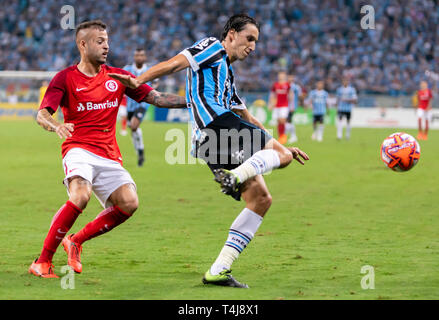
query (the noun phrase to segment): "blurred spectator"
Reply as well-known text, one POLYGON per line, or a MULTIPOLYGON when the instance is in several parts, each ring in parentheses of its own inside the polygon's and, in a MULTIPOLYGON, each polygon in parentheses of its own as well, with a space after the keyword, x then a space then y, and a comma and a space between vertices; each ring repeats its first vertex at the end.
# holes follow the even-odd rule
MULTIPOLYGON (((262 26, 257 50, 243 63, 237 64, 235 68, 241 89, 248 90, 268 90, 279 69, 287 69, 295 74, 304 86, 311 86, 318 79, 324 79, 329 91, 333 91, 338 87, 343 76, 350 75, 357 90, 361 92, 400 94, 410 94, 416 89, 426 70, 435 70, 434 66, 439 62, 439 47, 436 42, 439 31, 439 11, 438 0, 371 0, 366 2, 375 8, 375 30, 361 30, 360 25, 362 0, 256 0, 252 1, 230 0, 129 0, 110 0, 93 2, 73 0, 69 2, 76 10, 76 23, 91 19, 100 19, 108 24, 110 37, 110 51, 109 64, 121 67, 128 63, 134 49, 143 46, 153 62, 169 58, 202 37, 209 36, 220 37, 222 27, 229 16, 239 12, 246 12, 258 20, 262 26)), ((74 30, 63 30, 60 26, 60 3, 55 0, 23 0, 8 2, 1 0, 2 8, 0 12, 0 70, 59 70, 76 62, 78 56, 74 40, 74 30)), ((183 72, 177 76, 176 85, 185 78, 183 72)))

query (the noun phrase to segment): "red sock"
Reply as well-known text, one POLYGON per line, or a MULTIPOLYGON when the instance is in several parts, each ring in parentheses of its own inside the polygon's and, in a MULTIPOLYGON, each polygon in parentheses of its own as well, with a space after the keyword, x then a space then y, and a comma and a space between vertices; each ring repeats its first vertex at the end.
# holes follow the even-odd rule
POLYGON ((76 243, 82 244, 82 243, 95 237, 103 234, 111 230, 115 227, 119 225, 128 219, 131 215, 123 211, 117 206, 113 206, 106 209, 99 214, 94 220, 89 223, 82 229, 73 236, 71 240, 76 243))
POLYGON ((125 117, 123 118, 122 118, 121 122, 121 126, 122 130, 126 130, 127 126, 127 118, 125 117))
POLYGON ((285 124, 283 123, 279 123, 278 126, 278 131, 279 137, 280 137, 285 134, 285 124))
POLYGON ((51 262, 54 254, 57 248, 67 232, 68 232, 79 215, 83 211, 71 202, 67 201, 58 211, 53 218, 47 235, 44 242, 43 249, 37 263, 47 262, 51 262))

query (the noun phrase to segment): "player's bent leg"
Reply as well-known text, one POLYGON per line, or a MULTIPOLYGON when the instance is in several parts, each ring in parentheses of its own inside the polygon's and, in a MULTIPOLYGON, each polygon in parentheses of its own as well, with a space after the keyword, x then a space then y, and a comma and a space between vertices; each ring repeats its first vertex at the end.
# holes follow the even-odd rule
MULTIPOLYGON (((281 144, 281 143, 274 139, 270 139, 264 147, 265 148, 261 151, 266 150, 270 150, 270 149, 276 152, 279 159, 279 164, 278 168, 283 168, 289 165, 293 159, 293 157, 291 151, 286 147, 281 144)), ((275 169, 278 167, 274 167, 271 169, 275 169)))
POLYGON ((143 166, 143 164, 145 160, 144 154, 144 150, 143 133, 141 128, 140 127, 141 119, 140 119, 135 116, 134 115, 131 119, 130 123, 130 127, 132 131, 132 138, 134 147, 137 153, 138 159, 138 165, 139 167, 143 166))
POLYGON ((87 180, 79 176, 74 176, 68 179, 68 186, 69 200, 82 210, 85 209, 90 199, 92 191, 92 187, 91 183, 87 180))
POLYGON ((133 116, 130 121, 130 128, 132 131, 136 131, 138 128, 140 124, 140 120, 137 117, 133 116))
POLYGON ((266 213, 271 206, 272 202, 272 198, 266 185, 265 181, 261 175, 259 175, 247 181, 241 186, 241 194, 242 198, 246 203, 246 207, 262 217, 264 217, 266 213))
POLYGON ((92 221, 86 225, 86 226, 73 236, 71 240, 77 244, 81 245, 86 241, 103 234, 111 230, 127 220, 136 210, 138 206, 138 197, 134 185, 130 184, 124 184, 111 194, 109 200, 112 205, 104 210, 92 221))
POLYGON ((55 278, 57 277, 53 270, 52 259, 59 245, 64 238, 66 233, 70 230, 77 218, 86 206, 90 198, 91 190, 91 184, 86 180, 79 176, 75 176, 68 179, 69 200, 60 208, 53 218, 47 235, 44 242, 42 251, 38 259, 33 262, 29 269, 29 273, 46 278, 55 278))
POLYGON ((418 117, 418 133, 417 138, 418 140, 422 140, 423 138, 422 120, 422 118, 420 117, 418 117))
POLYGON ((137 210, 139 203, 137 192, 135 187, 132 183, 128 183, 123 185, 111 194, 109 199, 113 204, 117 206, 122 210, 130 215, 130 216, 137 210))
POLYGON ((92 221, 74 235, 70 235, 63 240, 63 246, 68 255, 68 264, 72 267, 74 271, 78 273, 82 272, 82 265, 81 260, 82 246, 84 242, 106 233, 113 229, 127 220, 136 210, 138 206, 138 199, 135 187, 130 183, 122 185, 110 195, 109 200, 113 205, 107 208, 103 211, 92 221))
POLYGON ((309 159, 307 155, 296 148, 285 147, 272 137, 265 146, 263 150, 258 151, 242 164, 236 168, 232 170, 219 169, 214 171, 216 181, 221 184, 222 192, 229 195, 233 193, 246 181, 254 177, 271 171, 278 168, 283 168, 289 165, 293 159, 296 159, 303 164, 301 160, 299 160, 299 156, 307 160, 309 159))
POLYGON ((429 125, 429 121, 428 116, 425 121, 425 129, 424 131, 423 140, 427 140, 428 139, 429 125))
POLYGON ((278 133, 279 137, 278 140, 280 144, 284 144, 286 143, 288 138, 285 132, 286 124, 286 118, 282 118, 278 119, 278 133))
POLYGON ((241 283, 232 277, 231 272, 232 263, 237 259, 253 238, 262 222, 263 217, 271 205, 272 199, 264 180, 262 176, 259 175, 246 181, 241 187, 242 193, 242 197, 246 203, 246 206, 231 225, 227 239, 219 255, 216 260, 205 274, 203 278, 203 283, 210 284, 243 288, 248 288, 248 285, 241 283))
POLYGON ((346 131, 346 139, 349 140, 351 136, 351 127, 350 120, 351 119, 347 118, 346 131))
POLYGON ((272 137, 266 145, 270 147, 269 148, 258 151, 238 167, 232 170, 220 169, 214 170, 215 181, 221 184, 221 191, 227 195, 231 195, 239 190, 239 189, 244 182, 258 175, 263 174, 281 166, 281 157, 282 157, 284 167, 288 161, 288 155, 285 154, 283 149, 288 150, 272 137), (281 149, 281 153, 277 152, 281 149))
POLYGON ((337 117, 336 123, 337 131, 337 139, 340 140, 343 138, 343 116, 340 112, 337 117))

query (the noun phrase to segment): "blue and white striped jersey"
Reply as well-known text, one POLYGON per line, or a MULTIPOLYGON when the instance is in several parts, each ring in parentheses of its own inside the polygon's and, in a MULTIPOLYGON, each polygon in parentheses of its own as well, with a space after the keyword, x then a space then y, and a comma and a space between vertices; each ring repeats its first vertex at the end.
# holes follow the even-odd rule
POLYGON ((353 99, 357 100, 357 94, 355 88, 349 85, 346 87, 342 86, 337 89, 336 95, 338 99, 338 111, 341 112, 351 112, 354 105, 354 103, 343 101, 341 100, 345 99, 349 99, 349 100, 353 99))
MULTIPOLYGON (((134 63, 130 65, 126 65, 123 69, 131 73, 137 77, 146 72, 149 67, 145 64, 140 68, 136 68, 138 67, 134 63)), ((147 110, 149 106, 149 104, 145 102, 143 102, 139 103, 132 99, 127 96, 127 112, 135 112, 136 109, 140 107, 144 108, 147 110)))
POLYGON ((299 106, 299 98, 302 94, 302 89, 299 85, 295 83, 291 83, 290 85, 291 89, 293 92, 294 96, 292 104, 290 106, 290 110, 294 111, 295 109, 296 111, 299 106))
POLYGON ((313 110, 313 115, 324 115, 326 112, 327 104, 327 100, 329 96, 328 92, 324 90, 319 90, 315 89, 311 91, 308 99, 310 99, 312 104, 313 110))
MULTIPOLYGON (((189 61, 191 67, 187 70, 186 91, 186 98, 192 123, 195 130, 204 128, 217 117, 234 109, 242 109, 246 108, 244 104, 237 94, 234 82, 234 73, 229 59, 224 48, 216 38, 210 37, 196 42, 193 46, 186 49, 181 52, 189 61)), ((194 138, 198 139, 198 135, 194 138)))

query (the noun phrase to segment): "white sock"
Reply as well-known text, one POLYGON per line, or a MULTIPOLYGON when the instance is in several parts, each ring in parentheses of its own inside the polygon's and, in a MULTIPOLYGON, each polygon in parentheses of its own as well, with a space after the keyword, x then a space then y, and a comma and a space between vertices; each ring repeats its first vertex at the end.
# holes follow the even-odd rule
POLYGON ((241 183, 259 174, 263 174, 272 171, 280 166, 280 159, 278 154, 275 150, 271 149, 265 149, 257 152, 251 157, 238 167, 232 170, 231 171, 238 175, 241 183))
POLYGON ((132 132, 132 135, 134 147, 137 150, 143 150, 144 148, 143 137, 143 133, 141 128, 137 128, 137 130, 132 132))
POLYGON ((318 126, 317 133, 317 139, 318 141, 322 141, 323 140, 323 136, 324 126, 323 124, 319 124, 318 126))
POLYGON ((230 228, 228 237, 225 244, 216 260, 210 268, 210 273, 213 275, 218 275, 221 271, 230 269, 232 264, 239 256, 239 255, 253 238, 255 234, 262 222, 263 218, 248 208, 244 208, 232 224, 230 228))
POLYGON ((337 122, 337 138, 340 139, 342 138, 343 134, 343 125, 342 120, 339 119, 337 122))
POLYGON ((349 139, 350 139, 351 132, 351 128, 350 123, 347 123, 346 130, 346 138, 349 139))
POLYGON ((296 129, 294 124, 292 123, 286 123, 286 130, 290 135, 292 137, 296 137, 296 129))

